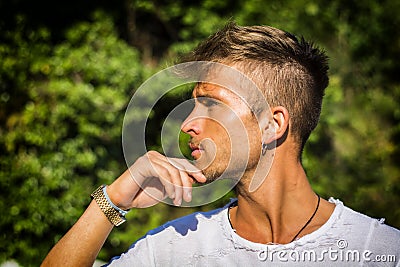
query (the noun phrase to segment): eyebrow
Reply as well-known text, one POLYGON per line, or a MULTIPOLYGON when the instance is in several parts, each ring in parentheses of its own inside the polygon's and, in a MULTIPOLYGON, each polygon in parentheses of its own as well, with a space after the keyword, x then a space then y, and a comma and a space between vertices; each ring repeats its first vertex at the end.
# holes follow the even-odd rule
POLYGON ((226 99, 222 97, 222 98, 218 95, 213 95, 208 92, 209 91, 213 91, 212 89, 204 90, 199 90, 199 86, 201 89, 204 85, 203 86, 200 82, 194 89, 192 92, 192 98, 195 99, 200 97, 209 98, 217 100, 221 102, 225 102, 226 100, 226 99), (194 95, 195 91, 197 95, 197 96, 194 95))
POLYGON ((207 93, 202 93, 204 94, 198 94, 196 97, 193 93, 192 96, 192 98, 196 98, 194 99, 201 97, 210 98, 217 99, 219 98, 215 98, 217 97, 211 95, 207 93))
POLYGON ((220 101, 221 101, 223 100, 218 97, 212 95, 206 92, 200 93, 197 91, 197 96, 194 95, 195 90, 193 90, 192 93, 192 98, 195 99, 199 97, 203 97, 208 98, 216 99, 220 101))

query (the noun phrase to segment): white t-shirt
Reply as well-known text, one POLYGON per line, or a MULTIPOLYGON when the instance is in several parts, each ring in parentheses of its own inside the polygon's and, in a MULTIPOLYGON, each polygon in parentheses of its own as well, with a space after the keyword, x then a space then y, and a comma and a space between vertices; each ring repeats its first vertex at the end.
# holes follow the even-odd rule
POLYGON ((319 229, 288 244, 262 244, 249 241, 236 234, 229 223, 228 210, 234 200, 225 207, 207 212, 198 212, 169 222, 149 232, 131 246, 127 252, 111 260, 109 266, 325 266, 400 266, 400 231, 383 223, 382 219, 378 220, 354 211, 347 207, 340 201, 331 198, 329 201, 336 204, 334 211, 328 221, 319 229))

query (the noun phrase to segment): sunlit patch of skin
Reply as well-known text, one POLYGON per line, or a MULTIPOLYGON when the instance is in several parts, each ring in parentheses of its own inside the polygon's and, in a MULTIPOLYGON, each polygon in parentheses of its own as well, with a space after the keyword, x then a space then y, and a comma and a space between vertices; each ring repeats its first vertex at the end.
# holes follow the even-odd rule
MULTIPOLYGON (((147 152, 145 141, 145 125, 153 107, 162 96, 178 86, 190 83, 196 83, 193 93, 194 108, 182 124, 182 130, 190 135, 189 144, 193 159, 193 171, 200 169, 207 178, 208 183, 201 184, 193 189, 193 205, 203 205, 215 200, 223 195, 210 197, 214 187, 212 181, 229 178, 237 183, 240 179, 252 182, 254 188, 258 187, 267 176, 272 163, 273 155, 267 159, 260 154, 263 142, 269 138, 265 136, 268 122, 271 118, 270 110, 261 92, 251 80, 241 73, 239 68, 213 62, 190 62, 171 67, 160 72, 153 76, 137 89, 128 106, 124 120, 123 135, 123 145, 125 160, 130 167, 137 158, 147 152), (206 75, 199 75, 199 70, 207 69, 206 75), (194 200, 197 191, 203 196, 197 196, 200 201, 194 200), (181 71, 179 76, 175 75, 177 68, 181 71)), ((168 151, 174 151, 178 158, 184 158, 179 151, 178 140, 180 135, 176 120, 167 121, 169 114, 162 128, 168 128, 167 134, 162 134, 162 146, 168 151)), ((187 168, 182 169, 181 164, 174 165, 175 159, 169 162, 180 171, 188 173, 192 171, 187 168)), ((230 183, 225 192, 231 190, 235 184, 230 183)), ((159 199, 168 204, 168 200, 159 199)), ((169 152, 165 155, 169 157, 169 152)), ((148 194, 153 194, 149 190, 148 194)))

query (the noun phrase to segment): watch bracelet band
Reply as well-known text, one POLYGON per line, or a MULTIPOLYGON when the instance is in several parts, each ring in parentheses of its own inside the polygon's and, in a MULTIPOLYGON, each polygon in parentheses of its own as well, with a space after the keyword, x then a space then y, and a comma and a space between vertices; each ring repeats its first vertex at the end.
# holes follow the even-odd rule
POLYGON ((126 220, 125 216, 123 215, 110 204, 105 195, 103 189, 106 185, 102 185, 96 189, 91 195, 92 199, 94 199, 100 208, 107 218, 114 226, 118 226, 125 222, 126 220))

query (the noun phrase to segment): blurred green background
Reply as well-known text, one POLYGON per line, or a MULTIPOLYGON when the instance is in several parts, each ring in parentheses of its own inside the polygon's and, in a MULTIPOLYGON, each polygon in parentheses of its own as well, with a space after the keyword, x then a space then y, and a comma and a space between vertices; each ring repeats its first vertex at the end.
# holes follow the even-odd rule
MULTIPOLYGON (((326 50, 331 59, 330 84, 327 90, 320 123, 305 149, 303 162, 314 189, 323 197, 333 196, 340 199, 347 205, 372 217, 385 217, 388 224, 400 228, 400 73, 398 63, 400 56, 400 0, 330 0, 299 0, 269 1, 265 0, 227 1, 204 0, 194 1, 175 0, 155 1, 134 0, 112 1, 53 1, 1 0, 0 5, 0 197, 0 263, 14 258, 22 266, 38 266, 49 250, 77 219, 90 201, 89 195, 99 184, 112 182, 126 167, 121 148, 121 129, 125 109, 136 88, 155 72, 173 64, 176 58, 225 24, 230 19, 241 25, 267 24, 304 36, 326 50)), ((114 230, 98 258, 105 260, 126 250, 130 244, 148 230, 176 217, 198 210, 207 210, 223 205, 231 194, 203 208, 175 208, 161 204, 151 208, 131 212, 128 216, 129 222, 114 230)), ((148 141, 151 148, 160 150, 159 131, 163 118, 175 103, 180 102, 188 96, 183 92, 167 96, 157 107, 150 125, 148 141)))

